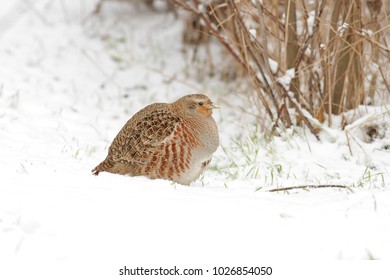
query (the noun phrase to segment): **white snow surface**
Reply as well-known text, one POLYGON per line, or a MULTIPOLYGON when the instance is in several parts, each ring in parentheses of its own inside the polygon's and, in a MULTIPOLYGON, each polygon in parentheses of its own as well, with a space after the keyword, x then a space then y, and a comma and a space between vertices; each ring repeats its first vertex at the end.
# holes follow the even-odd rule
MULTIPOLYGON (((390 259, 390 185, 389 180, 390 148, 389 115, 380 113, 382 108, 359 108, 360 113, 375 116, 371 121, 379 120, 381 137, 371 142, 364 138, 362 125, 350 126, 349 137, 335 125, 329 129, 332 136, 322 133, 320 142, 305 129, 291 129, 268 141, 255 129, 255 118, 239 108, 251 109, 252 104, 235 92, 224 92, 224 84, 199 82, 186 76, 189 66, 182 51, 181 36, 183 22, 171 13, 150 10, 142 4, 134 5, 119 1, 106 1, 98 15, 91 15, 96 1, 7 1, 0 15, 0 259, 26 262, 33 267, 40 268, 49 261, 93 263, 112 263, 111 279, 115 279, 117 269, 123 266, 148 266, 181 265, 185 267, 229 265, 256 265, 283 260, 390 259), (106 155, 108 146, 119 130, 131 116, 146 105, 156 102, 171 102, 183 95, 203 88, 209 89, 209 96, 224 107, 214 114, 220 130, 221 146, 216 153, 210 167, 200 179, 187 187, 165 181, 103 173, 95 178, 90 172, 106 155), (269 193, 267 189, 309 184, 345 184, 349 189, 328 188, 269 193)), ((95 279, 109 279, 98 273, 95 279)), ((95 271, 104 268, 96 264, 95 271)))

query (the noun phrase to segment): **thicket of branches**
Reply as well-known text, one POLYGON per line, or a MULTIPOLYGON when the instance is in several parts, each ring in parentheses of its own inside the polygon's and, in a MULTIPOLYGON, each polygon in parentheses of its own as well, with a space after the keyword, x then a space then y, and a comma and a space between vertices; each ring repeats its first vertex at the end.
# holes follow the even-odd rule
POLYGON ((385 101, 390 93, 390 50, 386 40, 389 40, 389 22, 382 6, 384 0, 345 0, 341 1, 327 0, 310 1, 303 0, 167 0, 178 8, 189 11, 189 24, 193 28, 184 32, 199 32, 194 43, 199 44, 209 41, 200 38, 215 37, 237 63, 237 70, 243 71, 250 78, 257 98, 275 127, 296 124, 306 124, 315 136, 318 132, 318 123, 327 120, 331 125, 333 116, 355 108, 361 104, 385 101))

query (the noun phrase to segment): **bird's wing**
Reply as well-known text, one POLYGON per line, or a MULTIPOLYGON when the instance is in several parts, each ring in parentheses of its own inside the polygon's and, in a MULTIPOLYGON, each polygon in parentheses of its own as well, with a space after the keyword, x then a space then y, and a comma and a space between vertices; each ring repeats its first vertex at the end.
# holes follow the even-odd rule
POLYGON ((180 118, 165 110, 157 110, 147 114, 141 114, 142 118, 136 115, 131 119, 125 125, 114 140, 110 148, 110 152, 114 161, 120 161, 135 164, 145 164, 153 154, 160 149, 163 144, 172 139, 174 131, 177 126, 180 122, 180 118))

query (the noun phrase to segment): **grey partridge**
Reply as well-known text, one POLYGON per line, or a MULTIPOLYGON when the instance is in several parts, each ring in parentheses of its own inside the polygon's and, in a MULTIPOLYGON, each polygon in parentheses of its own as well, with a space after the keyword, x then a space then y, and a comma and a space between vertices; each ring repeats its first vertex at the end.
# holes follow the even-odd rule
POLYGON ((192 94, 184 96, 172 103, 158 103, 152 104, 139 111, 127 122, 114 139, 108 150, 108 154, 104 161, 93 169, 92 173, 97 176, 101 171, 133 176, 145 176, 152 179, 167 179, 184 185, 188 185, 199 177, 209 163, 212 155, 218 147, 219 143, 218 129, 215 121, 212 116, 212 110, 217 108, 205 94, 192 94))

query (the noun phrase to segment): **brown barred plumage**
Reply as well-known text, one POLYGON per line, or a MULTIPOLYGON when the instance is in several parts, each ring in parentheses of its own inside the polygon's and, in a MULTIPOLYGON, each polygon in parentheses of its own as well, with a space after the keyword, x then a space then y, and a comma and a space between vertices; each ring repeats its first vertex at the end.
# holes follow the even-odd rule
POLYGON ((119 132, 110 146, 106 159, 92 170, 93 175, 98 175, 101 171, 134 176, 144 176, 154 179, 167 179, 182 184, 187 185, 196 180, 207 166, 219 144, 218 129, 212 116, 212 109, 216 108, 207 96, 200 94, 193 94, 182 97, 173 103, 156 103, 148 106, 141 110, 132 117, 119 132))

